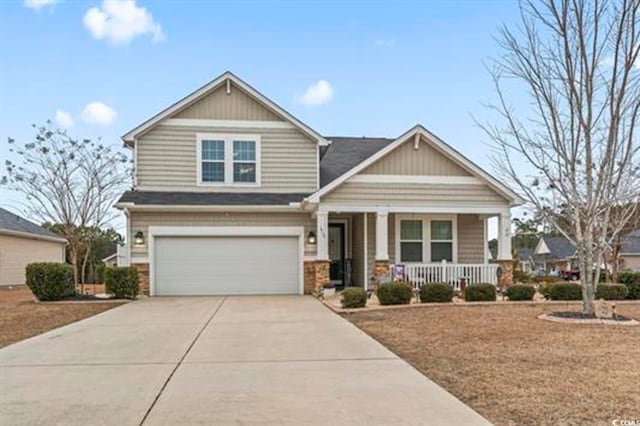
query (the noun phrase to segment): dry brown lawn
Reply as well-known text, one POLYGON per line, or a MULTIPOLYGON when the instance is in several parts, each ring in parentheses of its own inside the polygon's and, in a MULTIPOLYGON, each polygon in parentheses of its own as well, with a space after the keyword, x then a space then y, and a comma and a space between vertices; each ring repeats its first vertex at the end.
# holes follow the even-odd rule
MULTIPOLYGON (((562 310, 579 310, 578 304, 556 305, 525 305, 516 305, 460 307, 423 307, 345 314, 346 318, 494 423, 500 425, 552 425, 595 424, 610 425, 613 419, 640 420, 640 326, 616 326, 561 324, 536 319, 540 313, 562 310)), ((640 304, 618 306, 616 312, 640 320, 640 304)))
POLYGON ((87 303, 57 304, 42 304, 36 303, 30 289, 23 287, 15 287, 13 288, 0 288, 0 348, 24 339, 96 314, 120 305, 120 303, 99 303, 95 302, 87 303))

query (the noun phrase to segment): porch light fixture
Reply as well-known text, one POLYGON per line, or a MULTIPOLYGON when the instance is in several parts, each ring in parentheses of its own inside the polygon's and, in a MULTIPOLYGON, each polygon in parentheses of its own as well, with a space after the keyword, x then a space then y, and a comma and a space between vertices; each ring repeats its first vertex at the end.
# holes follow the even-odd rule
POLYGON ((307 236, 307 242, 310 244, 316 244, 316 234, 312 231, 310 231, 307 236))
POLYGON ((139 231, 135 233, 134 238, 134 245, 139 246, 145 245, 144 244, 144 236, 142 231, 139 231))

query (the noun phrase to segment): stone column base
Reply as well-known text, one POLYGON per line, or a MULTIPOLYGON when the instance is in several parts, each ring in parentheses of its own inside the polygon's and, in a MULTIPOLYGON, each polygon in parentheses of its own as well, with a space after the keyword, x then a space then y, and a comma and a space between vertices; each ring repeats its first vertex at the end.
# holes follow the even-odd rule
POLYGON ((130 265, 136 267, 138 270, 140 285, 140 294, 149 295, 149 263, 135 263, 130 265))
POLYGON ((493 263, 497 263, 501 270, 501 273, 498 280, 498 287, 505 288, 509 286, 513 285, 514 281, 514 275, 513 277, 514 267, 514 260, 497 260, 493 263))
POLYGON ((304 294, 320 294, 324 285, 330 283, 330 277, 329 270, 330 262, 327 260, 317 260, 313 261, 304 261, 304 294))
POLYGON ((386 282, 393 280, 390 274, 390 264, 388 260, 374 260, 374 266, 373 277, 376 285, 386 282))

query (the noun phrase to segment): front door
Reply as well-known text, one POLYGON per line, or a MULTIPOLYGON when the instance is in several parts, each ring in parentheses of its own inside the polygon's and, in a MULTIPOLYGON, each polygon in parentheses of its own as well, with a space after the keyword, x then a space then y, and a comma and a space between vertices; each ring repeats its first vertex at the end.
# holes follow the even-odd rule
POLYGON ((344 285, 345 269, 345 224, 329 224, 329 243, 328 247, 330 263, 330 279, 332 284, 340 286, 344 285))

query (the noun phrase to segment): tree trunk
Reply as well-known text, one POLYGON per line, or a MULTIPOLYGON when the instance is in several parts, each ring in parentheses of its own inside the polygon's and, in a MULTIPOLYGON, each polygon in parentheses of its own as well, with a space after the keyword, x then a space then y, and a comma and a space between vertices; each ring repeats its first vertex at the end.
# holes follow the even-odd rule
POLYGON ((84 285, 86 282, 86 269, 88 261, 90 256, 91 246, 90 244, 86 244, 86 248, 82 263, 81 276, 82 281, 80 285, 81 285, 81 291, 84 295, 84 285))
POLYGON ((76 242, 70 240, 69 245, 69 250, 71 263, 73 271, 74 287, 74 292, 79 282, 78 269, 77 267, 78 263, 78 258, 77 247, 76 242))
POLYGON ((595 311, 594 303, 595 299, 594 271, 593 264, 594 253, 590 243, 584 241, 580 243, 579 251, 580 269, 580 278, 582 289, 582 295, 583 313, 586 315, 593 315, 595 311))

